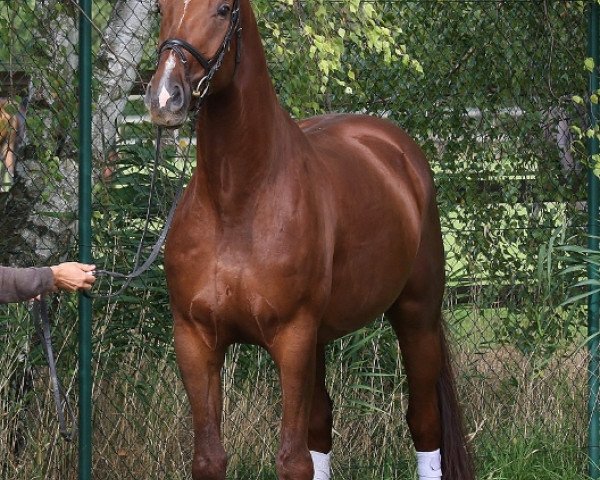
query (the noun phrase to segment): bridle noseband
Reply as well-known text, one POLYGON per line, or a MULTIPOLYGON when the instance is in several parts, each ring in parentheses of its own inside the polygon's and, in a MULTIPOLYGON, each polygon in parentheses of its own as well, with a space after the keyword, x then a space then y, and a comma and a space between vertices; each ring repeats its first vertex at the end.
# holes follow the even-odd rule
POLYGON ((198 105, 206 96, 209 89, 211 80, 220 68, 225 55, 229 50, 234 33, 237 37, 236 58, 236 68, 240 60, 241 25, 239 0, 234 0, 231 13, 229 26, 222 43, 220 47, 212 58, 208 59, 193 46, 185 40, 174 38, 170 38, 164 41, 158 49, 158 59, 165 50, 172 50, 178 55, 184 64, 187 78, 190 83, 188 65, 185 57, 184 50, 188 52, 204 69, 206 73, 200 80, 197 85, 192 91, 192 95, 198 99, 198 105))

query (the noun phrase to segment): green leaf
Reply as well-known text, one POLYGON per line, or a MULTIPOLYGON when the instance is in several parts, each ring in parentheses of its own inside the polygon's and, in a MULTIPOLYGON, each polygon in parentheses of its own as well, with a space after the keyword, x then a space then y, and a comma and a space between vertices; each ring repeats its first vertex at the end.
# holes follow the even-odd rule
POLYGON ((579 302, 581 300, 588 298, 588 297, 600 292, 600 288, 598 288, 569 298, 560 304, 560 306, 564 306, 575 303, 579 302))
POLYGON ((578 95, 573 95, 572 98, 573 102, 577 104, 584 104, 584 101, 582 97, 578 95))
POLYGON ((375 10, 372 4, 370 3, 365 3, 362 8, 364 13, 367 17, 368 18, 372 18, 374 14, 375 10))
POLYGON ((591 72, 593 71, 595 67, 595 63, 594 58, 590 57, 589 57, 585 59, 584 63, 585 69, 591 72))

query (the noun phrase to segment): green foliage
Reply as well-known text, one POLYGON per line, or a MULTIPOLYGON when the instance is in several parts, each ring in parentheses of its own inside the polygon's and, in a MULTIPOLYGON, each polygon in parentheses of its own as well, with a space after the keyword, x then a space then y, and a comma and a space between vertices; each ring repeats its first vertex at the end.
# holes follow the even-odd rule
POLYGON ((509 315, 503 324, 502 332, 498 337, 501 343, 514 344, 522 353, 536 360, 531 362, 534 371, 547 366, 557 353, 569 351, 569 346, 579 343, 585 335, 585 315, 581 308, 570 306, 564 301, 569 293, 569 286, 572 282, 573 276, 565 277, 565 264, 567 260, 564 255, 566 241, 565 228, 556 230, 548 242, 540 247, 537 266, 531 287, 526 290, 527 301, 509 306, 509 315))
POLYGON ((2 2, 0 5, 0 68, 3 63, 11 64, 18 63, 25 51, 27 45, 31 45, 31 41, 33 36, 31 27, 36 18, 34 14, 35 4, 35 0, 29 0, 18 2, 18 5, 13 5, 8 2, 2 2), (14 33, 19 31, 19 36, 14 33))
MULTIPOLYGON (((523 439, 522 433, 513 437, 512 441, 502 441, 499 445, 495 437, 488 438, 483 442, 480 450, 482 457, 479 479, 484 480, 502 480, 506 479, 533 480, 585 480, 589 478, 584 472, 581 466, 585 461, 581 452, 574 446, 563 442, 557 438, 555 442, 549 441, 547 437, 539 435, 523 439)), ((544 425, 532 430, 544 431, 544 425)))
POLYGON ((286 82, 278 83, 278 91, 281 99, 295 117, 299 117, 331 109, 333 98, 350 99, 358 105, 366 101, 364 92, 357 87, 357 80, 365 76, 364 66, 372 62, 380 62, 384 66, 405 71, 423 72, 418 60, 409 55, 403 32, 395 15, 390 11, 389 3, 384 1, 368 2, 357 0, 341 3, 319 0, 303 1, 279 0, 275 2, 255 1, 254 6, 258 17, 269 62, 274 69, 286 72, 286 82))
MULTIPOLYGON (((569 297, 564 300, 563 305, 586 303, 590 296, 600 293, 600 281, 595 278, 588 278, 589 272, 600 268, 600 253, 598 250, 575 244, 572 244, 561 247, 567 257, 567 266, 562 273, 576 279, 569 282, 572 289, 569 297)), ((593 240, 597 237, 591 237, 593 240)))

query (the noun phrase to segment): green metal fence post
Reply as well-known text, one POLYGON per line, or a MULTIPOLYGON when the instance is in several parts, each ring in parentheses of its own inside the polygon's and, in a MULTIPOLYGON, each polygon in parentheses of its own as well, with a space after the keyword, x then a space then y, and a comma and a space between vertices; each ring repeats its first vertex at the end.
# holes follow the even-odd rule
MULTIPOLYGON (((91 47, 91 10, 92 0, 80 0, 79 43, 79 200, 79 257, 81 262, 87 263, 91 262, 91 180, 92 176, 91 161, 91 81, 92 69, 91 60, 92 56, 91 47)), ((91 352, 91 328, 92 310, 91 299, 81 294, 79 298, 79 480, 90 480, 92 476, 92 403, 91 352)))
MULTIPOLYGON (((589 474, 592 480, 600 480, 600 412, 598 408, 597 401, 600 388, 600 361, 598 348, 600 340, 597 336, 600 329, 600 294, 597 293, 589 297, 588 306, 588 332, 591 338, 589 345, 590 352, 589 375, 589 400, 588 404, 589 416, 589 474)), ((590 74, 590 81, 589 85, 590 93, 594 93, 600 88, 598 70, 600 63, 599 45, 600 41, 600 6, 597 0, 592 0, 589 7, 588 32, 588 57, 595 59, 595 67, 590 74)), ((599 244, 598 236, 600 232, 599 221, 600 182, 597 176, 593 174, 593 168, 589 168, 588 196, 588 228, 589 236, 588 245, 590 249, 598 250, 599 244)), ((600 152, 598 138, 590 138, 588 144, 590 158, 600 152)), ((590 103, 590 112, 591 126, 598 125, 598 104, 590 103)), ((599 279, 600 275, 597 267, 592 265, 588 272, 590 279, 599 279)))

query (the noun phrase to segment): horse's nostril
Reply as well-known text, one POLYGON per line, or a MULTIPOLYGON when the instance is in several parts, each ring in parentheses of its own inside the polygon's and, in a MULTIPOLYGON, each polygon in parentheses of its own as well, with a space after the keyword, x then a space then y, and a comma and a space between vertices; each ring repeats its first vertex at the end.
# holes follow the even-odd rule
POLYGON ((183 107, 184 101, 183 88, 179 85, 174 85, 173 88, 170 100, 170 110, 175 111, 179 110, 183 107))
POLYGON ((174 127, 182 124, 187 115, 189 100, 189 91, 185 83, 167 78, 153 78, 152 85, 147 85, 144 101, 153 123, 167 127, 174 127))

